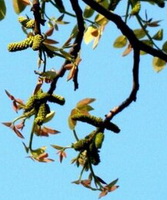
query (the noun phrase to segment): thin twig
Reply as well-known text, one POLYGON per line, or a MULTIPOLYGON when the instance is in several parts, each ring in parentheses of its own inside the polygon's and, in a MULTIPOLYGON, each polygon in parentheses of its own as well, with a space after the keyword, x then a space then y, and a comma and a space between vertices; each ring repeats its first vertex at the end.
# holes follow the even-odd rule
MULTIPOLYGON (((84 21, 82 15, 82 11, 78 3, 78 0, 70 0, 72 6, 74 11, 75 11, 77 18, 78 32, 76 37, 74 43, 73 47, 71 48, 69 53, 75 58, 77 58, 79 52, 81 47, 81 44, 83 39, 84 29, 85 31, 84 25, 84 21)), ((55 89, 56 89, 56 85, 59 78, 64 76, 65 72, 66 72, 65 65, 69 64, 71 62, 68 60, 66 60, 59 71, 56 77, 52 82, 49 90, 48 93, 52 94, 55 89)), ((77 79, 75 76, 74 79, 75 89, 77 89, 78 85, 77 79)), ((77 76, 77 73, 76 74, 77 76)))
POLYGON ((128 98, 118 106, 113 109, 106 115, 106 119, 104 120, 109 121, 113 118, 113 117, 127 107, 134 101, 136 101, 137 95, 137 93, 139 89, 139 69, 140 55, 140 51, 137 47, 135 50, 134 48, 134 57, 133 72, 132 71, 133 75, 133 85, 132 90, 128 98))

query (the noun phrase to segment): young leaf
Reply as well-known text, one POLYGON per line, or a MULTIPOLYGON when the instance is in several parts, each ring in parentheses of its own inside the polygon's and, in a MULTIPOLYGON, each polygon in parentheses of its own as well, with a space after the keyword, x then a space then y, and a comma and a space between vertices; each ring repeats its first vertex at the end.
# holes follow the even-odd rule
POLYGON ((78 109, 74 108, 75 109, 72 109, 70 116, 68 118, 68 124, 70 129, 73 130, 74 130, 75 127, 77 123, 75 119, 74 121, 72 118, 73 115, 78 113, 79 112, 78 109))
POLYGON ((97 28, 93 26, 89 26, 84 34, 84 41, 87 45, 88 44, 94 39, 95 35, 94 36, 95 32, 97 34, 98 33, 98 29, 97 28))
POLYGON ((123 35, 122 35, 118 37, 117 37, 115 41, 114 42, 113 46, 116 48, 124 48, 122 47, 126 46, 127 42, 127 38, 123 35))
POLYGON ((95 22, 99 25, 103 25, 104 26, 108 23, 108 19, 102 15, 101 14, 97 14, 97 16, 95 18, 95 22))
POLYGON ((166 54, 167 52, 167 41, 165 41, 162 47, 162 49, 166 54))
POLYGON ((45 39, 44 43, 47 44, 57 44, 58 42, 52 39, 45 39))
POLYGON ((154 40, 162 40, 163 38, 163 29, 162 29, 158 31, 153 37, 154 40))
POLYGON ((76 107, 79 109, 86 105, 91 103, 95 101, 97 99, 93 98, 86 98, 82 100, 77 103, 76 107))
POLYGON ((26 5, 24 1, 22 0, 13 0, 13 4, 14 12, 15 10, 16 14, 19 14, 25 9, 26 5))
POLYGON ((94 14, 94 10, 89 6, 87 5, 85 8, 84 13, 83 14, 85 18, 89 18, 94 14))
POLYGON ((109 187, 110 187, 110 188, 115 185, 118 181, 118 179, 117 179, 113 181, 106 186, 109 187))
POLYGON ((136 29, 133 31, 137 38, 139 39, 143 38, 146 34, 144 30, 142 29, 136 29))
POLYGON ((58 150, 60 150, 64 149, 64 147, 56 145, 51 145, 52 147, 58 150))
POLYGON ((132 50, 133 49, 131 45, 129 44, 122 54, 122 56, 125 56, 129 54, 132 50))
POLYGON ((74 130, 75 127, 77 122, 75 121, 77 120, 74 120, 70 117, 72 116, 69 116, 68 121, 69 128, 72 130, 74 130))
POLYGON ((165 61, 157 57, 154 57, 153 60, 153 67, 156 72, 159 72, 165 67, 166 63, 165 61))
POLYGON ((4 18, 6 14, 6 8, 5 1, 4 0, 0 0, 0 20, 4 19, 4 18))

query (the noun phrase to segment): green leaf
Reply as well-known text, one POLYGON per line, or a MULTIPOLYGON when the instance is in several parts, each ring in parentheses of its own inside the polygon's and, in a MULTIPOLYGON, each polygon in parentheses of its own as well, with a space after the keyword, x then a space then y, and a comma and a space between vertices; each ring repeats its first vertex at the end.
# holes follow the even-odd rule
POLYGON ((167 52, 167 41, 165 41, 162 47, 162 49, 166 54, 167 52))
POLYGON ((83 108, 82 107, 95 101, 95 98, 86 98, 82 100, 77 103, 76 107, 79 109, 83 108))
POLYGON ((85 18, 89 18, 94 14, 94 10, 89 6, 87 5, 85 8, 84 13, 83 14, 85 18))
POLYGON ((153 60, 153 67, 156 72, 159 72, 165 67, 166 63, 165 61, 157 57, 154 57, 153 60))
POLYGON ((72 55, 71 54, 67 52, 62 49, 60 49, 61 54, 68 60, 71 61, 72 59, 72 55))
POLYGON ((153 37, 154 40, 162 40, 163 38, 163 29, 162 29, 158 31, 153 37))
POLYGON ((118 37, 117 37, 115 41, 114 42, 113 46, 116 48, 122 48, 126 46, 127 42, 127 38, 123 35, 122 35, 118 37))
POLYGON ((77 123, 75 119, 74 121, 72 118, 73 115, 78 113, 78 109, 74 108, 75 109, 72 109, 70 116, 68 118, 68 124, 70 129, 73 130, 74 130, 75 127, 77 123))
POLYGON ((6 6, 4 0, 0 0, 0 20, 4 19, 4 18, 6 14, 6 6))
POLYGON ((144 30, 142 29, 136 29, 135 28, 134 33, 138 39, 142 39, 141 38, 145 37, 146 34, 144 30))
POLYGON ((58 150, 60 150, 64 149, 64 147, 56 145, 51 145, 52 147, 58 150))
POLYGON ((26 6, 22 0, 13 0, 13 5, 14 11, 18 14, 19 14, 24 10, 26 6))
POLYGON ((113 181, 106 186, 109 187, 110 187, 110 188, 115 185, 118 181, 118 179, 117 179, 113 181))
POLYGON ((55 46, 51 45, 50 45, 47 43, 43 42, 43 43, 49 50, 54 51, 52 52, 59 51, 61 49, 55 46))

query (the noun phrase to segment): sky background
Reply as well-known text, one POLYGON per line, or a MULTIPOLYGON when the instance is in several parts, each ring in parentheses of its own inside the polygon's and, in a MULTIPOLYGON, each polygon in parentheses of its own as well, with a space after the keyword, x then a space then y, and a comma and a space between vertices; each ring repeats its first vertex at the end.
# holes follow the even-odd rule
MULTIPOLYGON (((91 114, 102 117, 109 112, 109 110, 118 105, 129 95, 132 85, 132 78, 131 74, 132 66, 132 54, 126 57, 121 56, 122 50, 112 48, 113 40, 122 33, 117 30, 115 25, 109 24, 106 28, 98 47, 94 50, 91 49, 92 44, 88 45, 83 44, 83 49, 81 53, 82 61, 80 65, 79 78, 79 90, 73 91, 73 83, 66 81, 67 74, 59 81, 56 93, 66 97, 66 104, 62 107, 58 105, 52 105, 52 108, 56 110, 56 116, 53 122, 48 123, 49 126, 61 131, 61 134, 47 138, 34 137, 33 149, 43 146, 48 146, 49 156, 55 160, 55 162, 46 164, 35 162, 28 158, 23 146, 22 142, 28 143, 30 131, 31 119, 23 132, 25 139, 21 140, 9 129, 1 124, 0 131, 0 145, 1 149, 0 154, 0 199, 16 200, 32 200, 39 199, 41 200, 52 199, 63 200, 61 199, 76 200, 81 197, 82 200, 97 199, 99 194, 98 192, 93 192, 79 185, 71 184, 72 181, 77 180, 81 169, 69 163, 77 154, 72 150, 67 150, 67 157, 61 165, 55 150, 48 145, 52 144, 63 145, 68 145, 75 141, 67 123, 67 119, 71 110, 79 100, 88 97, 97 99, 92 105, 95 109, 91 114)), ((129 200, 138 200, 145 199, 150 200, 165 199, 167 195, 167 123, 166 115, 167 111, 167 72, 166 67, 161 73, 156 73, 153 69, 151 56, 146 55, 141 57, 140 68, 140 89, 137 96, 137 102, 130 105, 126 110, 114 117, 113 121, 120 127, 121 131, 118 135, 106 131, 105 135, 105 139, 101 153, 101 163, 94 169, 98 176, 102 177, 107 183, 119 177, 119 189, 107 195, 104 199, 120 200, 124 199, 129 200)), ((0 57, 1 62, 0 67, 1 71, 0 76, 0 92, 1 96, 0 107, 0 122, 12 121, 17 115, 12 109, 11 102, 4 92, 5 89, 15 96, 25 101, 32 93, 38 78, 33 72, 37 67, 37 53, 31 51, 31 49, 20 52, 12 53, 8 52, 7 45, 11 42, 22 40, 25 36, 21 29, 20 25, 17 21, 18 16, 14 13, 11 1, 7 1, 7 15, 5 19, 0 22, 1 29, 0 46, 1 44, 0 57)), ((147 3, 144 4, 150 17, 155 17, 155 20, 163 19, 162 24, 164 31, 164 41, 166 36, 167 11, 166 7, 163 9, 151 6, 147 3)), ((60 41, 70 33, 70 29, 74 24, 60 27, 60 31, 56 33, 55 39, 60 41)), ((58 70, 61 65, 62 60, 54 58, 47 61, 47 69, 54 69, 58 70)), ((93 127, 86 128, 80 123, 77 129, 81 138, 90 131, 93 127)), ((33 16, 28 7, 21 15, 33 16)), ((118 11, 124 11, 124 6, 119 6, 118 11)), ((133 22, 132 27, 139 28, 133 22)), ((53 12, 49 7, 49 13, 53 12)), ((152 30, 155 32, 159 29, 152 30)), ((57 11, 53 14, 58 14, 57 11)))

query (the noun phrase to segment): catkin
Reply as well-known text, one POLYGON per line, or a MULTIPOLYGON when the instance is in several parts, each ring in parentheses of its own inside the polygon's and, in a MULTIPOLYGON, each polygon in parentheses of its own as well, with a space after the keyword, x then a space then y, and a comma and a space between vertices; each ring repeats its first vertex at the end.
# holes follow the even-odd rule
POLYGON ((43 36, 39 34, 38 34, 34 36, 33 44, 32 45, 32 49, 35 51, 39 50, 41 46, 43 40, 43 36))
POLYGON ((90 115, 78 114, 76 114, 72 116, 72 119, 75 120, 85 122, 90 124, 96 127, 99 127, 103 125, 103 121, 102 118, 100 118, 90 115))
POLYGON ((95 145, 95 146, 97 149, 101 148, 104 138, 104 133, 100 132, 96 134, 95 137, 95 141, 94 139, 95 145))
POLYGON ((36 99, 36 95, 34 95, 30 97, 25 105, 24 110, 26 112, 27 112, 34 108, 36 99))
POLYGON ((46 116, 49 112, 49 109, 48 104, 44 103, 40 105, 38 111, 37 115, 35 119, 35 123, 39 125, 43 125, 42 124, 44 121, 46 116))
POLYGON ((12 52, 19 51, 26 49, 29 47, 31 47, 33 43, 33 36, 31 36, 22 41, 18 42, 10 43, 8 46, 8 51, 12 52))
POLYGON ((61 96, 53 94, 54 95, 49 96, 48 101, 62 105, 66 104, 65 103, 65 98, 61 96))
POLYGON ((25 17, 21 16, 18 18, 18 20, 21 24, 23 26, 28 29, 29 29, 32 28, 30 29, 34 28, 35 24, 35 20, 33 19, 29 19, 25 17))

